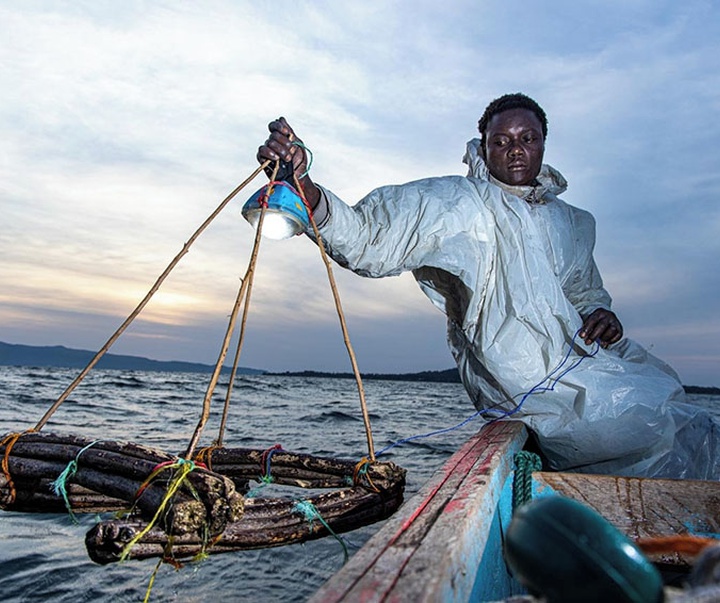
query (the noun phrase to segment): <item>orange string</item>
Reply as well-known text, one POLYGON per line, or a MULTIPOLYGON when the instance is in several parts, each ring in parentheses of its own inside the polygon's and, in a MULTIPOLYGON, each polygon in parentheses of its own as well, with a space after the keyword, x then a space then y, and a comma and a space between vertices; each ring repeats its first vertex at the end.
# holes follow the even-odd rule
POLYGON ((702 552, 706 547, 720 544, 720 540, 686 534, 677 535, 642 538, 635 541, 638 546, 645 554, 659 554, 682 553, 695 556, 702 552))
POLYGON ((361 476, 364 475, 371 490, 377 493, 380 493, 380 489, 373 483, 366 469, 370 466, 370 461, 366 458, 362 458, 355 466, 353 474, 353 484, 356 485, 365 486, 366 485, 361 483, 361 476))
POLYGON ((196 454, 193 460, 194 460, 196 464, 211 471, 212 471, 212 456, 214 451, 222 448, 221 446, 211 445, 200 449, 196 454))
MULTIPOLYGON (((8 504, 11 504, 15 502, 17 492, 9 470, 9 459, 10 453, 14 445, 23 434, 20 432, 13 432, 6 435, 0 442, 0 447, 5 446, 4 454, 0 465, 7 482, 7 486, 9 491, 10 499, 8 504)), ((31 430, 23 433, 30 433, 33 430, 31 430)))

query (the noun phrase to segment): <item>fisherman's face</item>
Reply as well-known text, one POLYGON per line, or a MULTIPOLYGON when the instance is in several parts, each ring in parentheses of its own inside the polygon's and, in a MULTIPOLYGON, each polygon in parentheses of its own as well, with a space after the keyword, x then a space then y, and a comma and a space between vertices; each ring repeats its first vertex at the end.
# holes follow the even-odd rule
POLYGON ((541 122, 530 109, 510 109, 495 115, 489 121, 486 132, 484 153, 486 163, 490 173, 497 179, 509 185, 528 185, 533 184, 541 168, 544 150, 544 141, 541 122))

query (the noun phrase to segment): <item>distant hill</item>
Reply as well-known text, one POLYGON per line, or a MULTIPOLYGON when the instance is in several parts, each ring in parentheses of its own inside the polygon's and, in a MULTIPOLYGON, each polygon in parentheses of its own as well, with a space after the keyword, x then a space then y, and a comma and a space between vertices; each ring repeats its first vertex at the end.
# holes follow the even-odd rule
MULTIPOLYGON (((62 346, 32 346, 0 342, 0 365, 13 366, 85 368, 96 352, 85 350, 73 349, 62 346)), ((159 361, 137 356, 111 354, 107 353, 98 361, 97 368, 105 369, 208 373, 214 371, 214 365, 179 361, 159 361)), ((265 371, 248 368, 238 367, 238 374, 263 374, 265 371)), ((229 371, 229 367, 224 367, 223 372, 229 371)))
MULTIPOLYGON (((414 381, 452 383, 461 383, 457 367, 440 371, 424 371, 416 373, 383 374, 369 373, 360 373, 363 379, 373 380, 414 381)), ((354 374, 345 372, 341 373, 335 373, 312 371, 299 371, 301 372, 264 373, 268 375, 274 375, 300 377, 318 377, 333 378, 354 379, 354 374)), ((683 387, 687 393, 711 395, 720 395, 720 388, 716 387, 711 387, 684 385, 683 387)))
MULTIPOLYGON (((457 368, 439 371, 424 371, 416 373, 361 373, 362 379, 375 380, 389 380, 396 381, 461 383, 457 368)), ((336 373, 313 371, 305 370, 307 371, 274 373, 268 372, 264 374, 270 375, 300 377, 320 377, 331 378, 354 379, 354 374, 345 372, 340 373, 336 373)))
MULTIPOLYGON (((0 342, 0 366, 60 367, 75 368, 84 368, 96 352, 67 348, 63 346, 30 346, 0 342)), ((208 373, 214 369, 214 365, 177 361, 159 361, 137 356, 108 354, 103 356, 96 367, 105 369, 208 373)), ((461 383, 457 367, 445 370, 410 373, 360 373, 363 379, 371 380, 452 383, 461 383)), ((354 374, 346 372, 324 372, 307 370, 294 372, 281 372, 277 373, 244 367, 238 367, 239 374, 299 377, 314 377, 354 379, 354 374)), ((720 387, 684 386, 684 387, 686 392, 695 394, 720 395, 720 387)), ((228 372, 230 368, 224 367, 223 372, 228 372)))

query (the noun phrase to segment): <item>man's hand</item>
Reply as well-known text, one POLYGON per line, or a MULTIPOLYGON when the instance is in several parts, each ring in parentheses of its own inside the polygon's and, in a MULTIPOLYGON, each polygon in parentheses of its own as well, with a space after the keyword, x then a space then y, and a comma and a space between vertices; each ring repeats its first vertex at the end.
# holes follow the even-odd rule
POLYGON ((623 328, 618 318, 612 311, 601 308, 598 308, 587 317, 584 321, 580 334, 586 344, 589 345, 596 341, 604 348, 620 340, 623 335, 623 328))
MULTIPOLYGON (((260 163, 270 160, 274 162, 278 160, 292 164, 294 173, 300 181, 308 202, 313 210, 318 202, 320 195, 319 191, 308 176, 301 177, 307 170, 307 155, 303 146, 293 143, 301 143, 283 116, 268 125, 270 135, 263 145, 258 148, 257 159, 260 163)), ((269 176, 273 175, 274 165, 266 169, 269 176)))

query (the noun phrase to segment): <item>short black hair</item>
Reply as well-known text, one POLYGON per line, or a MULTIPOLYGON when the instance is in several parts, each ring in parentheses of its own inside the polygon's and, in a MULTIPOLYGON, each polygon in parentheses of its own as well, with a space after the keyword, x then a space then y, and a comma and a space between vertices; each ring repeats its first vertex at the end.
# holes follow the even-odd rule
POLYGON ((493 100, 486 108, 478 123, 478 129, 481 134, 481 141, 484 149, 486 132, 489 122, 493 116, 508 110, 515 109, 526 109, 532 111, 537 117, 540 122, 542 129, 543 138, 547 137, 548 126, 547 117, 544 111, 535 100, 522 93, 510 93, 502 96, 493 100))

